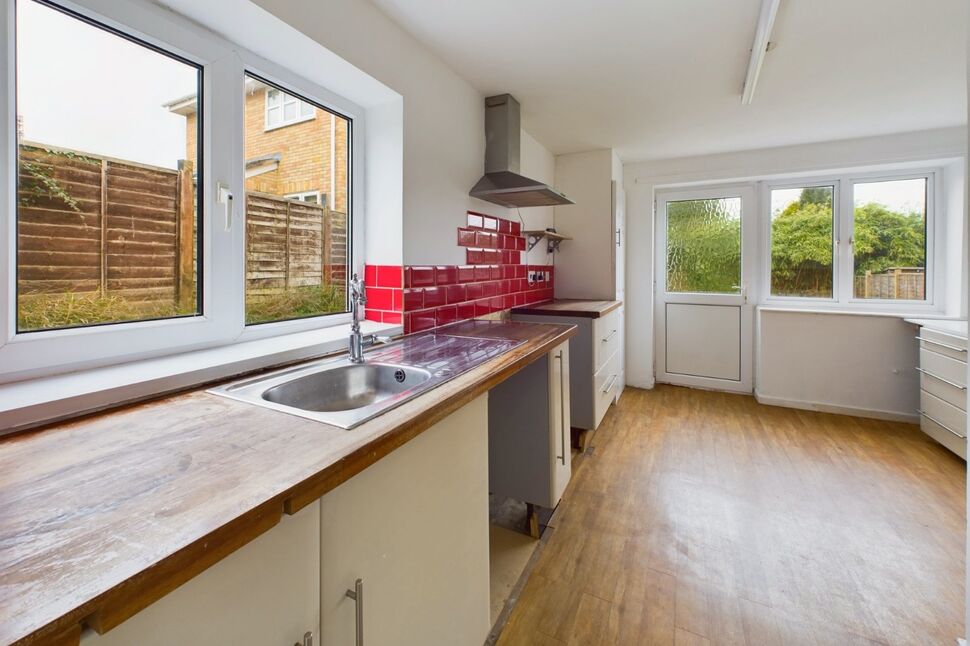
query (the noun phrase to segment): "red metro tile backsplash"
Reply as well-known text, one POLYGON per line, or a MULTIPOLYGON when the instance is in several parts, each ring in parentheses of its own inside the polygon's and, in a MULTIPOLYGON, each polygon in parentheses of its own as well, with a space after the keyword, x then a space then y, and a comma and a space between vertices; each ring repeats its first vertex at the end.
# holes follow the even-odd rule
POLYGON ((410 266, 366 265, 365 278, 367 301, 366 316, 368 320, 399 324, 403 321, 406 333, 416 332, 509 309, 518 306, 551 300, 553 296, 554 271, 552 266, 520 264, 526 245, 519 222, 468 211, 465 226, 457 229, 457 245, 466 248, 466 264, 410 266))
POLYGON ((394 265, 365 265, 364 278, 365 283, 366 307, 366 319, 375 321, 400 325, 403 321, 403 267, 394 265))

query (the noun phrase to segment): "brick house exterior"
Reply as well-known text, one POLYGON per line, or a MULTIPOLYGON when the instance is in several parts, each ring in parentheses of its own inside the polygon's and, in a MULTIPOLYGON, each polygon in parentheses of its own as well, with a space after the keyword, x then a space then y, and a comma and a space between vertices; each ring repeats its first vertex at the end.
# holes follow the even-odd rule
MULTIPOLYGON (((246 190, 282 196, 304 196, 315 193, 325 199, 332 210, 347 213, 348 136, 349 122, 312 105, 312 115, 296 121, 273 126, 267 125, 267 93, 271 88, 250 78, 246 84, 245 127, 246 190)), ((167 106, 170 110, 186 117, 186 159, 195 159, 197 131, 197 103, 194 95, 171 102, 167 106)))

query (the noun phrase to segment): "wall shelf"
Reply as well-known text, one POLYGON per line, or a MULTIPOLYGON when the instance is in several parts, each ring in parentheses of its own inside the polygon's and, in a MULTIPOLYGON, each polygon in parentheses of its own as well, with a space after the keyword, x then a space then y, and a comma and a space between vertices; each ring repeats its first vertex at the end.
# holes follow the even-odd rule
POLYGON ((572 240, 571 237, 560 233, 544 230, 527 230, 522 232, 527 238, 527 251, 531 251, 541 240, 547 239, 547 252, 551 253, 559 249, 559 244, 564 240, 572 240))

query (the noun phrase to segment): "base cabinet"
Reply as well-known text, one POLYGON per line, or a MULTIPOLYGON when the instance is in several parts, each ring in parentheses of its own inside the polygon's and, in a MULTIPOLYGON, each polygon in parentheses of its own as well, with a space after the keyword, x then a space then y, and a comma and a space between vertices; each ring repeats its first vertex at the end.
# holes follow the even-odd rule
POLYGON ((321 498, 322 632, 324 646, 340 646, 361 643, 371 646, 444 646, 481 645, 489 630, 489 583, 487 445, 487 396, 481 396, 321 498), (346 594, 361 580, 362 598, 355 601, 346 594), (358 641, 357 630, 363 630, 362 641, 358 641))
POLYGON ((284 516, 279 524, 104 635, 86 629, 81 640, 82 646, 204 646, 228 644, 235 646, 303 646, 305 633, 311 633, 313 646, 378 645, 421 646, 481 645, 489 631, 489 599, 487 395, 482 395, 292 516, 284 516), (359 578, 363 587, 357 601, 346 596, 359 578), (357 610, 364 639, 357 642, 357 610))
POLYGON ((205 646, 230 643, 235 646, 292 646, 302 644, 305 633, 312 633, 315 645, 319 643, 320 593, 320 505, 317 501, 292 516, 283 516, 279 524, 102 636, 87 628, 81 638, 81 646, 205 646))
POLYGON ((967 340, 962 337, 924 328, 920 330, 919 368, 920 376, 920 404, 921 428, 925 433, 950 450, 966 460, 967 454, 967 340))
POLYGON ((598 427, 609 407, 618 398, 623 387, 623 356, 620 350, 623 344, 621 310, 616 309, 599 318, 574 317, 527 314, 513 314, 512 320, 545 323, 577 325, 577 332, 568 342, 571 362, 570 383, 571 425, 576 428, 592 431, 598 427))
POLYGON ((563 343, 543 358, 534 362, 494 388, 489 395, 489 488, 494 494, 549 508, 555 508, 571 476, 570 416, 570 356, 568 343, 563 343))

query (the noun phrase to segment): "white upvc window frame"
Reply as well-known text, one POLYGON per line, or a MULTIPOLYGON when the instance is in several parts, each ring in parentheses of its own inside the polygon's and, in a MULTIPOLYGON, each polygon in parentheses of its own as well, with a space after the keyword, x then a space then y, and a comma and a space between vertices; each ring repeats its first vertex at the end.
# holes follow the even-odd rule
MULTIPOLYGON (((298 75, 255 54, 241 49, 236 51, 239 64, 239 109, 243 109, 244 86, 247 75, 273 84, 284 92, 303 97, 325 109, 349 120, 349 137, 348 164, 350 173, 348 203, 348 234, 351 246, 348 250, 348 279, 353 272, 363 274, 364 229, 363 224, 364 167, 362 154, 364 137, 364 111, 361 107, 298 75)), ((349 325, 352 319, 348 308, 347 312, 250 325, 244 325, 237 339, 246 341, 336 325, 349 325)), ((238 180, 237 191, 244 195, 245 161, 243 151, 243 131, 241 125, 238 131, 238 180)), ((241 277, 245 275, 245 238, 240 240, 241 277)), ((240 280, 240 315, 245 312, 244 280, 240 280)))
POLYGON ((839 283, 841 272, 839 257, 840 238, 839 227, 839 208, 841 192, 841 184, 839 176, 819 176, 810 178, 799 178, 762 182, 761 198, 762 212, 762 236, 765 257, 762 270, 763 302, 777 304, 791 303, 800 305, 815 304, 832 306, 839 304, 839 283), (833 187, 833 212, 832 235, 833 271, 832 298, 783 295, 776 295, 771 292, 772 254, 772 230, 771 195, 774 190, 780 190, 798 188, 815 188, 818 187, 833 187))
POLYGON ((880 307, 893 307, 907 311, 925 310, 943 311, 942 290, 936 290, 938 279, 943 270, 945 259, 942 254, 937 254, 937 244, 938 228, 942 233, 945 218, 937 216, 937 196, 942 194, 941 180, 943 173, 941 168, 923 169, 909 171, 905 170, 882 173, 871 173, 848 176, 843 207, 847 221, 843 239, 849 241, 845 252, 848 277, 842 287, 845 291, 847 301, 853 308, 873 305, 880 307), (910 179, 926 179, 925 250, 925 300, 889 299, 874 299, 856 298, 854 291, 855 260, 854 255, 854 188, 855 184, 905 180, 910 179))
POLYGON ((283 198, 314 204, 323 205, 322 199, 323 193, 317 190, 318 191, 306 191, 286 194, 283 198), (315 202, 307 202, 304 198, 309 196, 315 196, 317 201, 315 202))
POLYGON ((315 119, 316 115, 315 106, 302 100, 298 97, 268 85, 264 92, 264 131, 269 131, 315 119), (296 103, 296 116, 290 119, 285 118, 285 106, 296 103), (274 91, 278 92, 279 103, 271 106, 270 97, 274 91), (277 109, 280 116, 278 121, 272 122, 270 116, 272 109, 277 109), (309 108, 309 113, 304 113, 305 108, 309 108))
POLYGON ((882 171, 853 172, 825 175, 817 175, 761 182, 763 258, 761 276, 764 289, 763 305, 771 307, 789 307, 798 309, 843 310, 879 313, 936 314, 943 311, 943 282, 940 278, 945 266, 942 238, 945 234, 945 218, 939 198, 942 193, 942 169, 935 166, 920 165, 912 167, 882 171), (926 275, 925 300, 879 299, 856 298, 854 294, 854 253, 850 242, 854 235, 854 184, 925 178, 927 183, 926 210, 926 275), (833 233, 833 297, 827 298, 772 295, 771 290, 771 191, 778 189, 807 187, 834 186, 833 233))
POLYGON ((0 225, 0 384, 90 369, 323 328, 350 325, 349 312, 250 326, 245 326, 245 224, 244 220, 245 170, 243 143, 245 72, 254 73, 351 119, 349 232, 348 273, 361 270, 363 239, 363 157, 364 109, 287 70, 225 40, 185 18, 144 0, 56 0, 51 3, 133 38, 200 65, 203 71, 202 129, 199 148, 201 156, 202 313, 198 316, 21 333, 16 332, 16 157, 15 38, 15 3, 34 0, 0 0, 0 33, 3 46, 0 56, 0 208, 10 215, 0 225), (228 185, 235 198, 231 214, 217 199, 217 184, 228 185))

